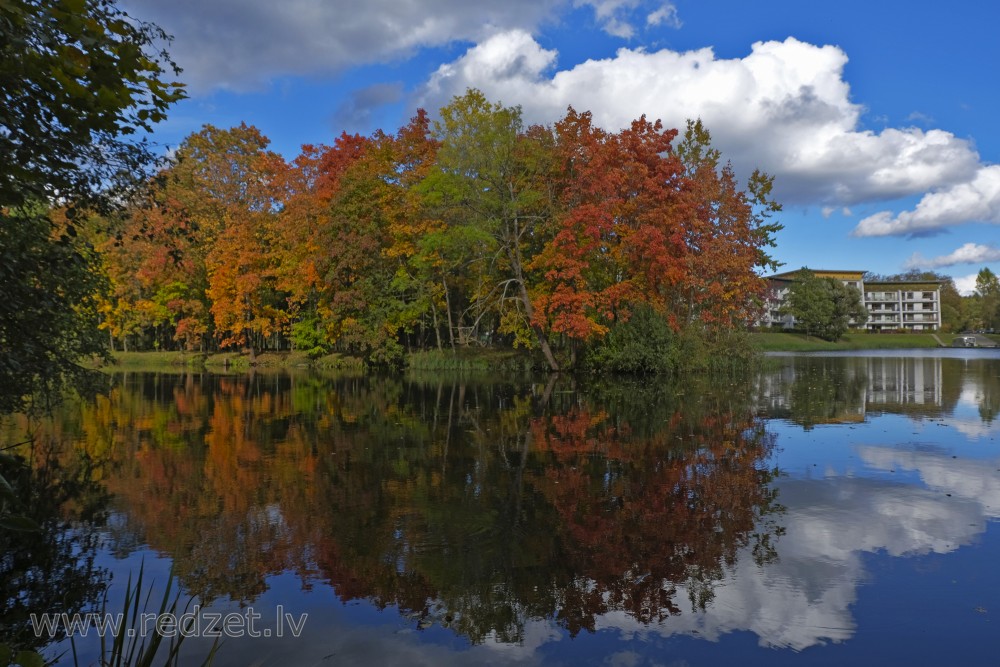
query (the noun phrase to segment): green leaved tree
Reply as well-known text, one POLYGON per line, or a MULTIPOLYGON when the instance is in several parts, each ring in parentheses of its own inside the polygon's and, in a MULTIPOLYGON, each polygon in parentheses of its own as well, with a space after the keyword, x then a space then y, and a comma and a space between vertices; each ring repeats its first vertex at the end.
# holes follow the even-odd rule
POLYGON ((975 302, 978 307, 979 324, 978 328, 995 330, 1000 327, 1000 278, 987 267, 983 267, 979 272, 976 279, 975 294, 975 302))
POLYGON ((830 277, 819 277, 803 266, 790 289, 789 297, 783 310, 794 317, 796 327, 809 335, 813 335, 831 341, 836 341, 847 331, 852 322, 860 325, 867 320, 868 314, 858 290, 830 277))
POLYGON ((26 395, 39 388, 52 388, 77 371, 79 357, 104 350, 104 341, 96 336, 98 321, 91 298, 99 280, 92 248, 83 239, 80 211, 89 208, 110 209, 124 200, 123 188, 142 180, 156 159, 153 147, 141 136, 164 118, 168 107, 184 96, 183 86, 166 78, 179 71, 161 48, 169 39, 158 27, 132 18, 111 0, 0 0, 0 295, 0 412, 21 408, 26 395))
POLYGON ((0 5, 0 207, 18 205, 37 198, 110 203, 105 196, 110 187, 127 185, 156 159, 153 145, 140 136, 166 117, 168 107, 185 96, 183 86, 166 78, 180 72, 162 48, 170 39, 158 26, 134 19, 110 0, 1 0, 0 5))

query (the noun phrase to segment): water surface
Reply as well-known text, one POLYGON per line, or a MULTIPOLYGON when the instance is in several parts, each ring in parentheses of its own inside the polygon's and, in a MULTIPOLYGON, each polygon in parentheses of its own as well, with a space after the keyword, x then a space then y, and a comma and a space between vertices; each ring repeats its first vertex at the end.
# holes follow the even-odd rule
MULTIPOLYGON (((1000 507, 1000 357, 988 351, 946 350, 881 354, 794 355, 775 358, 765 373, 715 380, 585 382, 568 378, 328 378, 303 375, 134 374, 118 376, 115 389, 93 401, 69 405, 38 431, 67 469, 84 456, 102 492, 89 500, 104 511, 61 536, 62 554, 91 555, 93 565, 75 578, 79 608, 95 605, 95 591, 110 581, 110 607, 139 566, 162 583, 170 569, 201 609, 239 613, 253 608, 272 637, 227 638, 214 664, 659 664, 674 665, 761 664, 995 664, 995 617, 1000 611, 1000 536, 996 521, 1000 507), (279 608, 296 620, 306 613, 301 637, 277 636, 279 608)), ((192 660, 205 654, 211 641, 190 639, 183 650, 192 660)), ((96 642, 79 639, 82 662, 96 658, 96 642)), ((65 640, 45 647, 50 656, 67 647, 65 640)), ((36 604, 54 604, 40 592, 36 604)))

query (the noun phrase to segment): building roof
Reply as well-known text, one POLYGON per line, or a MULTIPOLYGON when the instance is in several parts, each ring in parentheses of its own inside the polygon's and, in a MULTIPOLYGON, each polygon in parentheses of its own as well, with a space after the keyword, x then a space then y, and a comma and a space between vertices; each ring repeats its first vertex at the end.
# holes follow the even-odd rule
POLYGON ((772 280, 789 281, 797 279, 800 273, 804 270, 808 270, 818 277, 831 277, 844 280, 861 280, 865 272, 860 270, 840 270, 818 269, 809 269, 805 268, 776 274, 766 278, 772 280))
POLYGON ((930 290, 939 289, 944 282, 943 280, 922 280, 914 281, 895 280, 891 281, 881 281, 865 282, 866 289, 874 288, 895 288, 918 289, 928 289, 930 290))
MULTIPOLYGON (((781 273, 766 277, 767 280, 783 282, 791 282, 797 280, 802 270, 808 270, 818 277, 830 277, 841 280, 854 280, 861 281, 865 272, 854 270, 812 269, 805 268, 781 273)), ((902 280, 876 281, 865 282, 866 292, 871 288, 892 289, 926 289, 930 290, 939 289, 945 280, 935 280, 924 279, 912 281, 902 280)))

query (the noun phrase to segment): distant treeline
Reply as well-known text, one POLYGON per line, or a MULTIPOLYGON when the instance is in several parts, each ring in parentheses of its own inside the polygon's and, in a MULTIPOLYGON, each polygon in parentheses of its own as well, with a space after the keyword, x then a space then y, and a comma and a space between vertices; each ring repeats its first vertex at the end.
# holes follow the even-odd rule
POLYGON ((571 366, 615 337, 610 335, 639 313, 646 324, 642 332, 618 332, 618 350, 601 354, 626 357, 650 330, 668 342, 689 335, 705 340, 750 326, 757 318, 766 286, 758 270, 774 266, 767 251, 779 226, 771 217, 781 209, 771 198, 772 178, 756 170, 742 186, 700 122, 689 122, 683 135, 642 118, 617 133, 598 128, 589 113, 572 110, 552 126, 525 126, 520 109, 493 103, 472 89, 443 108, 434 123, 423 110, 394 134, 340 135, 331 146, 307 146, 290 162, 268 149, 268 139, 246 124, 226 130, 208 126, 187 138, 142 194, 121 214, 67 223, 86 230, 108 288, 98 296, 102 326, 115 349, 214 349, 340 351, 363 355, 370 363, 396 365, 406 350, 474 346, 523 346, 535 349, 551 370, 571 366))

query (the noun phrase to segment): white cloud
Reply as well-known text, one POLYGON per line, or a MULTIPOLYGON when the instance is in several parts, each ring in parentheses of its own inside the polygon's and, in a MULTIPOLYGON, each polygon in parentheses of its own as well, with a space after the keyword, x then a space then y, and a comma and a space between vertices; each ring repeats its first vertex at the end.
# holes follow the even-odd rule
POLYGON ((574 0, 574 7, 589 6, 593 8, 596 19, 603 30, 609 34, 625 39, 629 39, 634 36, 635 29, 626 17, 639 5, 639 0, 574 0))
POLYGON ((713 134, 713 140, 739 169, 759 166, 776 176, 777 197, 788 203, 842 205, 908 196, 966 181, 976 172, 980 159, 970 143, 946 131, 887 128, 878 133, 860 128, 861 106, 850 100, 850 89, 842 74, 848 56, 836 46, 817 46, 789 38, 782 42, 755 42, 750 54, 740 59, 719 59, 710 48, 688 51, 620 49, 614 57, 583 62, 570 69, 550 72, 558 54, 542 48, 528 32, 515 30, 496 34, 436 71, 418 96, 421 106, 434 110, 469 87, 479 88, 492 99, 523 106, 527 121, 549 123, 561 117, 568 106, 591 111, 597 124, 610 129, 622 128, 643 113, 672 127, 683 127, 687 119, 700 117, 713 134))
MULTIPOLYGON (((825 219, 829 219, 835 211, 836 213, 838 208, 831 206, 824 206, 821 210, 822 215, 825 219)), ((849 217, 853 214, 849 207, 843 207, 839 209, 839 211, 843 217, 849 217)))
POLYGON ((906 119, 908 121, 924 125, 930 124, 934 122, 934 119, 928 115, 918 111, 914 111, 909 114, 906 119))
POLYGON ((957 291, 964 296, 969 296, 975 293, 978 274, 974 273, 966 276, 956 277, 953 278, 957 291))
POLYGON ((676 8, 673 3, 668 2, 648 15, 646 22, 648 26, 654 26, 665 25, 675 28, 680 28, 682 24, 676 8))
POLYGON ((212 0, 208 2, 201 0, 124 0, 123 5, 134 16, 156 22, 177 39, 169 50, 185 71, 183 77, 195 93, 215 88, 243 91, 266 87, 274 78, 286 75, 333 75, 360 64, 383 62, 406 57, 419 48, 439 46, 458 41, 478 41, 499 30, 518 28, 533 30, 567 6, 567 0, 422 0, 413 3, 394 0, 369 0, 357 3, 327 2, 320 0, 212 0))
MULTIPOLYGON (((744 58, 720 59, 710 47, 692 51, 622 49, 614 56, 556 71, 556 52, 542 48, 533 35, 573 7, 592 11, 597 25, 610 34, 632 39, 640 28, 681 25, 675 4, 669 0, 462 0, 372 0, 352 5, 316 0, 288 0, 278 3, 255 0, 171 0, 122 0, 132 14, 159 23, 177 38, 170 50, 185 69, 184 77, 194 95, 216 88, 240 91, 264 88, 280 76, 332 76, 359 65, 402 60, 424 49, 465 42, 476 44, 460 58, 442 65, 415 97, 431 112, 468 87, 479 87, 491 98, 522 105, 531 122, 553 122, 570 106, 593 112, 596 122, 610 129, 622 128, 642 113, 678 128, 689 118, 702 117, 718 145, 740 170, 759 166, 776 176, 777 197, 787 203, 837 207, 928 193, 913 212, 880 212, 863 220, 854 233, 859 236, 926 233, 969 220, 1000 222, 1000 173, 981 165, 972 143, 944 130, 913 127, 868 130, 860 123, 865 108, 852 100, 843 74, 848 55, 838 47, 813 45, 789 38, 782 42, 759 42, 744 58)), ((371 109, 356 95, 336 113, 362 124, 371 109)), ((915 112, 909 120, 926 124, 930 120, 915 112)))
POLYGON ((973 459, 953 459, 943 452, 933 451, 907 451, 875 446, 863 446, 858 448, 860 459, 870 466, 885 470, 900 469, 916 471, 929 488, 950 493, 953 498, 964 499, 979 506, 984 516, 996 519, 1000 514, 1000 475, 996 475, 998 461, 973 459))
POLYGON ((861 220, 853 234, 857 236, 881 236, 924 235, 939 232, 948 227, 968 222, 979 222, 1000 224, 1000 165, 981 166, 972 177, 956 184, 925 195, 918 203, 914 210, 902 212, 894 216, 891 212, 883 211, 861 220))
POLYGON ((959 264, 976 264, 1000 261, 1000 248, 990 245, 967 243, 949 254, 932 258, 925 258, 919 253, 914 253, 905 264, 905 268, 921 268, 932 269, 953 266, 959 264))
POLYGON ((281 2, 262 0, 170 0, 122 0, 124 8, 137 18, 154 21, 176 37, 170 51, 185 71, 183 77, 195 94, 217 88, 241 92, 265 88, 276 78, 289 75, 321 76, 338 74, 354 66, 391 61, 409 57, 422 48, 443 46, 457 42, 479 42, 496 33, 515 29, 534 32, 546 23, 557 19, 571 7, 592 9, 597 26, 609 34, 629 40, 636 34, 635 21, 644 19, 647 26, 664 25, 681 26, 674 4, 643 0, 420 0, 406 2, 379 0, 351 3, 316 0, 285 0, 281 2))
POLYGON ((707 608, 701 609, 692 604, 685 581, 678 584, 674 600, 682 612, 658 626, 644 626, 620 611, 597 618, 596 629, 618 630, 623 634, 691 635, 714 641, 733 631, 750 631, 757 635, 761 646, 786 647, 799 651, 815 645, 850 640, 857 628, 851 609, 857 599, 858 585, 868 577, 861 554, 882 552, 899 557, 936 553, 947 554, 975 541, 984 531, 987 517, 995 517, 997 484, 975 465, 954 467, 950 456, 929 454, 912 456, 889 449, 884 452, 872 447, 861 449, 866 463, 880 468, 905 467, 918 471, 932 489, 864 478, 849 478, 784 480, 778 484, 779 497, 785 510, 780 519, 784 532, 774 543, 778 558, 759 567, 753 559, 750 546, 741 551, 734 565, 724 567, 724 577, 714 589, 714 598, 707 608), (942 491, 959 489, 967 482, 967 489, 948 498, 942 491))

